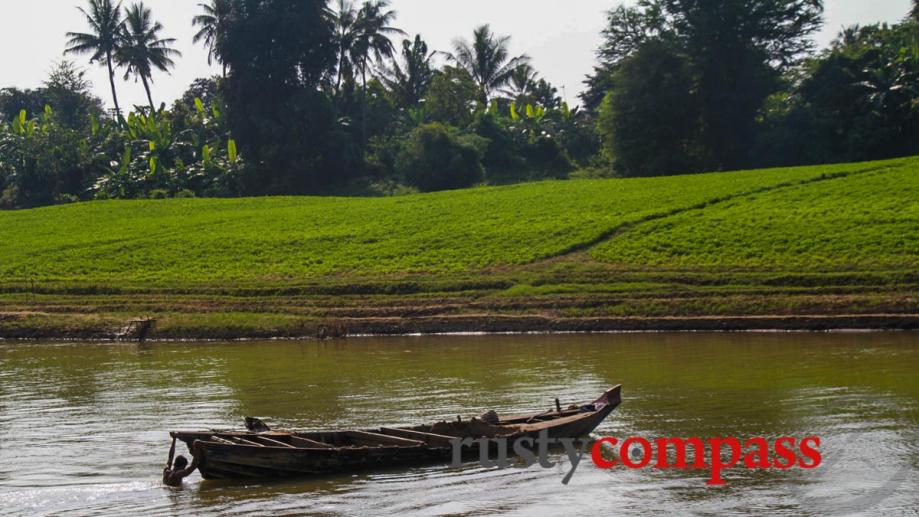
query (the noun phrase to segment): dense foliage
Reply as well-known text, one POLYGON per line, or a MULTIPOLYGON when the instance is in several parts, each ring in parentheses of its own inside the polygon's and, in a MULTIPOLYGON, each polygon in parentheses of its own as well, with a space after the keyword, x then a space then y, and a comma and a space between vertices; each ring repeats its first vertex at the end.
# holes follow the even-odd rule
POLYGON ((424 192, 471 187, 484 178, 481 162, 481 152, 477 147, 475 141, 468 141, 475 137, 464 138, 439 123, 435 123, 420 126, 411 133, 396 160, 396 170, 409 184, 416 185, 424 192))
POLYGON ((389 0, 211 0, 198 6, 195 41, 207 45, 208 59, 222 65, 221 77, 198 79, 171 107, 154 102, 153 74, 168 72, 180 55, 151 10, 141 2, 126 5, 110 0, 87 0, 82 8, 86 31, 68 33, 68 54, 83 55, 108 70, 114 111, 105 113, 76 66, 64 60, 39 89, 0 89, 0 207, 17 208, 100 198, 301 194, 386 194, 566 178, 580 167, 580 175, 650 176, 752 167, 876 159, 919 154, 919 25, 914 12, 898 24, 848 28, 830 48, 813 54, 811 35, 821 26, 822 0, 646 0, 611 10, 596 69, 588 79, 583 108, 568 106, 550 83, 540 77, 527 54, 514 55, 508 36, 495 34, 487 24, 473 29, 469 39, 458 38, 449 53, 431 50, 419 34, 410 37, 397 28, 389 0), (148 105, 123 111, 114 80, 116 72, 136 78, 145 90, 148 105))
POLYGON ((44 112, 45 106, 53 106, 56 120, 65 127, 72 129, 84 129, 88 127, 92 119, 102 117, 104 112, 102 101, 90 93, 91 85, 85 77, 85 72, 68 61, 62 61, 54 66, 47 79, 40 88, 23 90, 15 88, 0 89, 0 122, 9 122, 18 117, 23 109, 34 117, 44 112))
POLYGON ((582 98, 597 118, 606 156, 619 173, 627 175, 653 175, 799 163, 821 163, 903 156, 919 152, 916 117, 919 100, 919 23, 912 17, 894 26, 876 25, 847 29, 831 47, 813 56, 809 37, 821 25, 821 0, 641 0, 634 6, 611 10, 598 65, 582 98))
POLYGON ((815 163, 843 160, 848 161, 919 153, 919 21, 913 20, 895 26, 873 25, 848 29, 821 55, 806 62, 791 91, 780 93, 764 116, 763 129, 756 150, 762 158, 776 164, 815 163))
POLYGON ((663 42, 649 42, 622 64, 612 76, 616 86, 604 99, 599 111, 598 129, 606 138, 605 153, 618 168, 635 176, 650 176, 671 173, 677 171, 690 172, 704 168, 704 151, 696 135, 697 107, 686 99, 686 92, 693 91, 691 68, 682 57, 663 42))

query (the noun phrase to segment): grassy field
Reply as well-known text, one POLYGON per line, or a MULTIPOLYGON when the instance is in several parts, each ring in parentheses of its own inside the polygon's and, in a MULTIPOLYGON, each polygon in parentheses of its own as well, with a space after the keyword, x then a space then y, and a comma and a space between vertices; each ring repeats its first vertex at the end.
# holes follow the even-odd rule
POLYGON ((584 318, 776 316, 915 315, 919 275, 919 157, 892 161, 639 179, 560 181, 389 198, 289 198, 96 202, 0 214, 0 336, 80 335, 107 336, 133 316, 155 316, 162 337, 298 335, 314 333, 320 326, 374 331, 494 329, 522 330, 544 327, 535 320, 571 327, 584 318))
POLYGON ((591 254, 595 259, 623 264, 676 268, 691 267, 814 270, 858 270, 882 268, 916 268, 919 263, 919 167, 904 166, 826 181, 815 182, 739 198, 702 209, 688 211, 640 226, 597 247, 591 254))

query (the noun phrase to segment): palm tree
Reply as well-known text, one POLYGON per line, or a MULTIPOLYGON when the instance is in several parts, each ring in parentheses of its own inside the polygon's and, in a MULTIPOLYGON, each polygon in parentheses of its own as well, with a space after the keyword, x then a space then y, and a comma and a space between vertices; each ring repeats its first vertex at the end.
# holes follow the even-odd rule
POLYGON ((126 12, 123 43, 116 57, 117 62, 121 65, 126 67, 125 80, 132 76, 141 79, 147 95, 151 110, 151 116, 155 115, 156 111, 152 98, 150 87, 152 80, 152 71, 156 69, 165 72, 169 72, 170 68, 174 67, 173 56, 181 56, 180 52, 172 48, 176 39, 168 38, 161 38, 159 33, 163 30, 162 24, 153 20, 152 11, 140 1, 128 8, 126 12))
POLYGON ((402 43, 403 66, 397 60, 393 60, 392 66, 384 70, 382 76, 382 81, 403 107, 416 107, 422 100, 434 76, 432 61, 437 52, 433 51, 429 52, 427 44, 422 40, 420 35, 416 35, 414 41, 406 39, 402 43))
POLYGON ((220 54, 221 42, 225 30, 224 26, 230 11, 230 2, 226 0, 211 0, 209 4, 199 3, 202 13, 194 17, 192 21, 193 26, 200 28, 193 38, 194 43, 203 42, 208 51, 208 62, 209 66, 215 60, 223 64, 223 76, 226 77, 227 67, 220 54))
POLYGON ((859 24, 855 24, 844 28, 838 35, 835 41, 833 42, 834 46, 851 46, 858 42, 861 36, 861 28, 859 24))
POLYGON ((389 36, 399 35, 403 36, 407 34, 400 29, 391 26, 396 16, 396 10, 387 10, 391 0, 372 0, 364 3, 358 14, 356 24, 358 30, 355 45, 357 53, 357 64, 361 71, 363 87, 366 92, 366 73, 368 63, 372 57, 378 62, 392 58, 395 53, 395 48, 389 36))
POLYGON ((335 28, 335 43, 338 54, 337 74, 335 94, 339 95, 344 78, 353 79, 353 62, 357 59, 355 42, 358 36, 357 17, 358 12, 351 0, 338 0, 337 7, 330 15, 335 28))
POLYGON ((357 64, 361 71, 362 83, 362 145, 367 143, 367 67, 371 57, 380 63, 385 59, 391 59, 395 53, 395 47, 390 39, 390 35, 407 35, 400 29, 391 26, 396 17, 396 11, 388 8, 391 0, 372 0, 364 3, 357 16, 358 37, 355 43, 358 59, 357 64))
POLYGON ((891 114, 904 113, 908 112, 910 103, 919 93, 913 86, 915 74, 910 72, 906 65, 896 63, 889 63, 885 66, 880 66, 863 70, 863 76, 864 80, 854 85, 864 91, 861 99, 877 114, 884 116, 891 114))
POLYGON ((362 142, 366 143, 366 112, 367 70, 371 59, 379 62, 394 55, 395 47, 390 39, 390 35, 405 35, 404 31, 391 26, 396 14, 395 10, 389 10, 389 0, 367 0, 358 11, 350 0, 338 0, 337 9, 330 15, 335 26, 335 40, 338 50, 338 71, 336 85, 336 95, 340 95, 343 80, 354 81, 354 71, 360 71, 363 92, 361 105, 362 115, 362 142))
POLYGON ((508 84, 515 70, 520 66, 529 62, 529 57, 525 55, 510 57, 509 48, 510 36, 497 36, 492 33, 489 25, 483 25, 474 30, 472 42, 460 39, 454 42, 454 53, 449 57, 469 73, 480 87, 481 102, 487 104, 493 92, 508 84))
POLYGON ((527 63, 523 63, 514 69, 511 73, 507 86, 500 92, 509 98, 519 102, 522 98, 523 100, 531 94, 537 77, 537 73, 533 67, 527 63))
POLYGON ((108 69, 112 96, 115 108, 116 117, 120 117, 121 113, 115 83, 115 71, 113 62, 120 47, 122 25, 121 2, 115 3, 111 0, 89 0, 88 10, 78 8, 88 22, 91 32, 87 33, 67 32, 68 41, 66 53, 91 54, 90 63, 105 63, 108 69))
POLYGON ((367 67, 372 58, 379 62, 386 58, 392 58, 396 50, 389 37, 393 35, 405 35, 403 30, 390 26, 397 14, 394 10, 387 10, 390 0, 380 0, 366 1, 359 10, 351 0, 338 0, 337 6, 330 16, 335 27, 335 39, 338 52, 338 74, 336 88, 336 93, 339 91, 344 80, 353 80, 354 71, 360 71, 365 89, 367 67))

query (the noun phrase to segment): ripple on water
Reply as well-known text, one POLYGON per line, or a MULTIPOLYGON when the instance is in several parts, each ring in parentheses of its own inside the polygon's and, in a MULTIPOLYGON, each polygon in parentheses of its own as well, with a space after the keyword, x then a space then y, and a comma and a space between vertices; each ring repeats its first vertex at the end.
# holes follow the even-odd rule
POLYGON ((919 504, 919 424, 919 340, 914 333, 842 335, 654 335, 449 337, 372 339, 331 344, 293 343, 111 345, 74 343, 47 345, 0 344, 0 508, 20 514, 106 515, 117 514, 171 515, 183 513, 288 514, 604 514, 877 514, 911 513, 919 504), (184 489, 165 489, 157 481, 168 447, 167 431, 178 428, 235 428, 246 415, 262 416, 277 427, 322 429, 407 424, 481 413, 548 409, 556 396, 564 403, 588 400, 617 382, 625 385, 624 404, 597 432, 618 436, 823 436, 826 467, 814 472, 729 471, 727 488, 707 488, 705 471, 600 471, 585 461, 565 488, 560 481, 571 467, 564 455, 555 455, 556 468, 496 471, 469 464, 460 469, 438 466, 272 484, 203 482, 195 475, 184 489))

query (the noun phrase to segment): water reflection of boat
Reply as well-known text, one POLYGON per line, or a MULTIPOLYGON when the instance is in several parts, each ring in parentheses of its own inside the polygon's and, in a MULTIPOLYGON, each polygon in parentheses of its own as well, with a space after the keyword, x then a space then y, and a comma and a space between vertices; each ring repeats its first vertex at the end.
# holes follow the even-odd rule
POLYGON ((457 438, 471 438, 460 450, 467 457, 479 454, 480 438, 505 438, 508 442, 508 451, 513 451, 513 443, 522 438, 536 438, 543 434, 551 438, 574 438, 587 436, 621 403, 621 386, 615 386, 591 403, 571 405, 565 410, 556 400, 556 407, 549 411, 502 417, 493 414, 478 418, 404 428, 381 428, 369 430, 318 432, 245 431, 241 432, 210 431, 198 432, 172 432, 172 437, 185 443, 197 461, 198 469, 205 479, 262 478, 280 478, 327 474, 404 465, 452 461, 453 445, 457 438))

